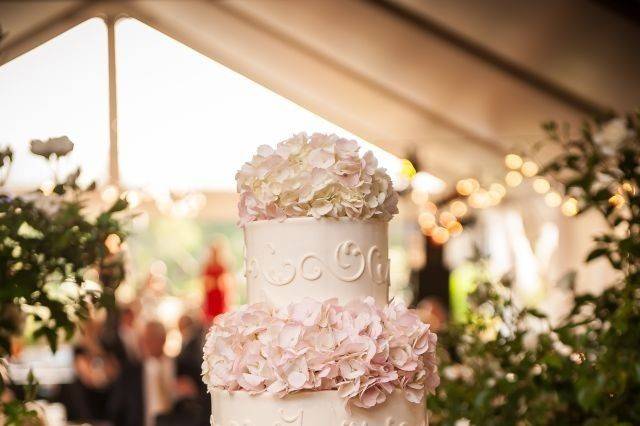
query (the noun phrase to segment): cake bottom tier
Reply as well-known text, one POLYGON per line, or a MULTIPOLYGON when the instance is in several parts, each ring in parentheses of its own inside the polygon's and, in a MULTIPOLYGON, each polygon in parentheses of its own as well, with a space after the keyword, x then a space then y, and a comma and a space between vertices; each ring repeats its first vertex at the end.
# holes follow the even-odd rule
POLYGON ((307 391, 288 395, 282 398, 268 394, 252 395, 243 391, 231 392, 216 389, 212 393, 212 426, 383 426, 428 426, 425 403, 415 404, 406 400, 401 391, 394 391, 385 402, 369 409, 352 407, 350 414, 345 408, 343 399, 339 397, 337 391, 307 391))

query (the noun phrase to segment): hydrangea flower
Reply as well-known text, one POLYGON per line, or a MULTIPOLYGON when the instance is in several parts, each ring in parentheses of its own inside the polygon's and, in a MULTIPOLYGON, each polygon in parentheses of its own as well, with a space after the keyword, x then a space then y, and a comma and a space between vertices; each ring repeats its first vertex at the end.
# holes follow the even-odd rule
POLYGON ((238 310, 217 317, 207 336, 204 348, 203 379, 210 390, 246 391, 252 394, 269 393, 280 397, 303 390, 337 390, 347 404, 367 408, 382 403, 394 389, 401 389, 408 401, 420 403, 426 391, 433 392, 439 382, 435 353, 437 337, 417 315, 402 304, 394 301, 383 308, 376 307, 373 298, 369 297, 340 306, 335 298, 322 302, 308 299, 280 308, 273 308, 263 304, 245 305, 238 310))
POLYGON ((393 189, 391 180, 383 167, 379 167, 376 159, 370 151, 360 156, 358 142, 333 135, 300 133, 278 144, 276 150, 266 145, 261 145, 251 161, 244 164, 236 176, 237 188, 240 195, 239 212, 241 226, 256 220, 281 219, 289 217, 321 217, 389 220, 397 211, 397 194, 393 189))

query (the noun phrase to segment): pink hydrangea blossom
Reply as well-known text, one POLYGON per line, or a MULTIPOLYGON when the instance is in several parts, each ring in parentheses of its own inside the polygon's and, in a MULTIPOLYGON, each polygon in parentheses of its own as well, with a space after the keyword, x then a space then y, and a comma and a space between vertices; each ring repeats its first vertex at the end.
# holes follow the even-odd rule
POLYGON ((262 304, 245 305, 238 310, 217 317, 208 334, 204 349, 203 378, 209 389, 242 390, 253 394, 270 393, 281 397, 302 390, 337 390, 347 404, 368 408, 384 402, 393 389, 401 389, 408 401, 421 403, 425 392, 433 392, 439 382, 435 353, 437 338, 428 325, 420 321, 417 315, 402 304, 394 301, 382 308, 376 306, 373 299, 369 297, 340 306, 335 298, 321 303, 308 299, 280 308, 275 308, 262 304))
POLYGON ((260 146, 251 161, 244 164, 236 174, 237 188, 240 195, 239 212, 241 225, 257 220, 282 219, 289 217, 322 217, 390 220, 397 211, 398 199, 386 170, 378 166, 377 160, 370 151, 360 156, 358 142, 341 138, 335 135, 314 134, 310 136, 300 133, 278 144, 276 150, 266 145, 260 146))

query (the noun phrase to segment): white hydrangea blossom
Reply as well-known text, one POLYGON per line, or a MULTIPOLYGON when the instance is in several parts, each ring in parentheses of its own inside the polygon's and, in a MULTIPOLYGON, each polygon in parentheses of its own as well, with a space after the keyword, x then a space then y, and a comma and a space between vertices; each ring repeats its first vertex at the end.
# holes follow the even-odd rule
POLYGON ((282 219, 289 217, 321 217, 390 220, 397 211, 397 195, 392 186, 391 180, 384 168, 378 167, 377 160, 370 151, 360 156, 358 142, 333 135, 300 133, 278 144, 275 150, 267 145, 261 145, 251 161, 244 164, 235 177, 241 198, 239 205, 240 225, 257 220, 282 219))

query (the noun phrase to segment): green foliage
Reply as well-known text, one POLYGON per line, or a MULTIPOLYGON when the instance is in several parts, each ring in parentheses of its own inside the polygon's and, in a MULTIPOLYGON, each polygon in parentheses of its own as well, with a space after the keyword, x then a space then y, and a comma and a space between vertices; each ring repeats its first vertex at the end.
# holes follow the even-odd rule
MULTIPOLYGON (((113 306, 115 288, 122 281, 124 269, 119 255, 110 252, 106 244, 108 238, 122 241, 126 237, 121 216, 128 204, 121 198, 106 210, 88 213, 87 203, 92 197, 97 198, 94 184, 82 188, 78 183, 79 169, 63 179, 56 179, 52 191, 45 193, 41 190, 15 196, 3 190, 0 179, 0 358, 11 354, 12 340, 22 335, 24 322, 28 321, 33 330, 33 338, 45 340, 54 352, 60 339, 71 339, 79 322, 88 317, 91 307, 113 306)), ((64 137, 37 142, 38 153, 53 165, 73 148, 73 144, 64 137)), ((10 419, 31 413, 22 400, 0 404, 0 410, 10 419)), ((0 176, 6 176, 13 160, 11 149, 0 150, 0 176)), ((0 385, 4 390, 6 377, 0 374, 0 385)), ((28 398, 34 387, 27 385, 26 392, 28 398)))
POLYGON ((543 173, 562 185, 567 196, 577 199, 580 214, 590 209, 599 212, 609 225, 608 232, 594 236, 594 246, 585 262, 604 257, 618 273, 618 279, 600 295, 579 295, 573 292, 573 275, 563 281, 574 295, 574 305, 568 316, 553 326, 542 313, 518 305, 511 295, 508 278, 496 283, 487 276, 480 277, 469 302, 471 315, 465 324, 452 324, 441 336, 441 364, 442 382, 436 396, 429 401, 433 424, 518 425, 640 425, 640 116, 630 116, 586 123, 582 127, 580 136, 576 138, 553 122, 544 125, 549 140, 561 153, 542 169, 543 173))

